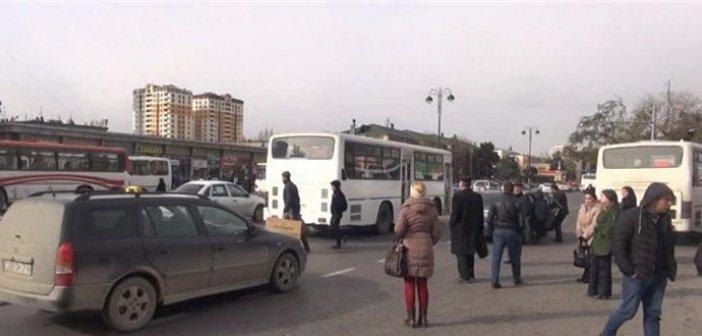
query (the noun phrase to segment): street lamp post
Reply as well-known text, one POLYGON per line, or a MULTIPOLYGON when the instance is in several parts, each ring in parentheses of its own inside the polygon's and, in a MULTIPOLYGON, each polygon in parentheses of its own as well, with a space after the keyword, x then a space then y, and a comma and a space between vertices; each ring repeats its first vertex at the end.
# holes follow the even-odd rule
POLYGON ((540 134, 540 133, 539 129, 535 126, 527 126, 521 131, 522 135, 527 135, 528 133, 528 145, 527 168, 527 182, 531 184, 531 156, 533 136, 536 135, 540 134))
POLYGON ((448 102, 454 102, 455 98, 451 90, 452 89, 439 87, 430 90, 428 95, 426 98, 426 103, 431 104, 433 101, 432 95, 437 97, 437 110, 438 122, 437 139, 437 143, 438 147, 441 147, 441 125, 442 103, 443 95, 447 94, 446 98, 448 102))

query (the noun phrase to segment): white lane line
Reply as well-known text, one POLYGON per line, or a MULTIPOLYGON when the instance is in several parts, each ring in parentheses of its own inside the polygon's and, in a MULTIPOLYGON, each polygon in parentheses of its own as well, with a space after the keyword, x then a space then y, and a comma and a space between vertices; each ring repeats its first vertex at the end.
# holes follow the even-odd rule
POLYGON ((346 268, 348 269, 344 269, 330 273, 322 275, 322 278, 327 278, 340 275, 351 272, 355 270, 355 268, 346 268))
POLYGON ((377 263, 380 264, 385 262, 385 258, 377 260, 377 263))

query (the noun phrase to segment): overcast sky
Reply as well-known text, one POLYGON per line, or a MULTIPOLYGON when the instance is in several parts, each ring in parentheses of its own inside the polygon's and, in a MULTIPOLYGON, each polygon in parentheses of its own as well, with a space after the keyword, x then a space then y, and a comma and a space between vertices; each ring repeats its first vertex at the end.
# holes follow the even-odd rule
POLYGON ((109 118, 112 131, 132 131, 132 90, 147 83, 172 84, 197 92, 229 93, 245 102, 245 134, 251 138, 264 128, 273 128, 276 132, 337 131, 348 128, 353 118, 359 123, 383 123, 389 117, 397 128, 436 132, 436 106, 423 101, 431 87, 451 87, 457 100, 444 104, 443 126, 446 135, 461 134, 475 141, 493 141, 497 146, 526 152, 527 139, 519 133, 528 124, 542 129, 534 143, 535 153, 545 153, 550 146, 562 144, 576 127, 578 116, 592 113, 598 103, 618 95, 631 105, 646 94, 662 92, 669 78, 674 90, 684 90, 702 96, 702 5, 694 4, 382 4, 128 4, 118 5, 64 4, 0 4, 0 98, 8 115, 37 116, 41 108, 45 117, 72 117, 78 122, 100 117, 109 118))

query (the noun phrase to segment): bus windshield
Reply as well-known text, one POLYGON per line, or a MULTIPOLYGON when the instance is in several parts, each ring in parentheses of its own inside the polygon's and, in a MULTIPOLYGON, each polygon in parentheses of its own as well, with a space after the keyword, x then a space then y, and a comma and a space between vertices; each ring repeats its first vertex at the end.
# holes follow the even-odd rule
POLYGON ((271 146, 272 159, 297 159, 320 160, 328 160, 332 158, 334 153, 334 139, 331 137, 317 136, 297 136, 293 137, 283 137, 274 139, 271 146))
POLYGON ((682 147, 676 146, 639 146, 635 147, 612 148, 604 150, 603 155, 603 167, 609 169, 639 169, 650 168, 675 168, 681 166, 683 155, 683 151, 682 147))

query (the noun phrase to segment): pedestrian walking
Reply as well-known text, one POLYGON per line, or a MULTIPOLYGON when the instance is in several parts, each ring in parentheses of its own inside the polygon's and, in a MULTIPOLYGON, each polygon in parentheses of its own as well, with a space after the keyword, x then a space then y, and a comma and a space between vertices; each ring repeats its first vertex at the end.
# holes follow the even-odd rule
POLYGON ((644 315, 643 319, 644 335, 649 336, 660 336, 660 322, 662 311, 662 303, 668 279, 675 282, 677 271, 677 265, 674 254, 674 234, 669 213, 670 208, 674 201, 673 191, 663 183, 654 182, 647 189, 639 207, 621 214, 615 225, 612 252, 615 261, 623 276, 622 283, 623 289, 621 306, 610 315, 601 335, 608 336, 616 335, 621 326, 636 315, 639 305, 643 304, 644 315))
POLYGON ((614 226, 620 211, 616 192, 610 189, 602 190, 600 200, 601 208, 596 219, 591 246, 591 250, 589 282, 587 294, 591 297, 597 296, 598 299, 610 299, 612 290, 612 277, 611 266, 612 256, 611 251, 614 226))
POLYGON ((523 226, 523 213, 517 200, 513 195, 513 185, 509 182, 505 182, 503 186, 503 194, 498 202, 492 204, 489 209, 488 221, 489 231, 492 236, 493 242, 493 251, 491 267, 492 273, 491 279, 492 287, 496 289, 501 288, 499 278, 501 262, 503 254, 505 248, 507 248, 510 262, 512 269, 513 280, 515 285, 521 285, 523 282, 521 278, 521 250, 522 246, 521 237, 521 230, 523 226))
MULTIPOLYGON (((576 231, 575 233, 580 243, 586 243, 588 247, 591 247, 592 239, 597 222, 598 215, 600 211, 600 206, 597 201, 597 198, 592 188, 585 191, 585 199, 579 210, 576 225, 576 231)), ((585 268, 581 277, 576 280, 579 282, 588 283, 589 279, 590 270, 589 263, 585 268)))
POLYGON ((554 220, 553 227, 554 225, 555 237, 554 242, 561 243, 563 242, 562 231, 562 224, 565 219, 569 213, 568 202, 567 196, 564 192, 560 190, 557 184, 553 183, 551 187, 554 199, 560 209, 560 210, 554 220))
POLYGON ((622 212, 632 208, 635 208, 637 205, 637 200, 636 195, 632 188, 629 186, 624 186, 621 191, 622 195, 622 200, 620 204, 620 207, 622 212))
POLYGON ((459 191, 453 195, 451 216, 449 221, 451 233, 451 250, 452 254, 456 255, 457 260, 459 277, 455 282, 462 283, 472 283, 475 279, 474 265, 475 261, 476 245, 479 239, 482 239, 484 221, 482 196, 478 193, 471 191, 471 179, 467 177, 462 177, 459 182, 459 191))
POLYGON ((159 178, 159 182, 156 189, 157 192, 166 192, 166 184, 164 179, 163 178, 159 178))
MULTIPOLYGON (((291 174, 286 170, 282 175, 284 186, 283 194, 284 198, 284 217, 287 219, 298 220, 302 220, 300 212, 300 200, 297 186, 291 181, 291 174)), ((306 229, 303 221, 301 240, 305 249, 309 254, 310 248, 306 235, 306 229)))
POLYGON ((331 185, 333 192, 331 206, 331 210, 332 216, 330 221, 330 225, 333 233, 337 243, 330 248, 337 249, 341 248, 342 244, 342 240, 345 240, 340 228, 340 222, 342 218, 343 214, 348 208, 347 200, 344 194, 341 189, 341 183, 337 180, 331 181, 331 185))
POLYGON ((434 258, 433 247, 439 240, 441 233, 441 228, 437 211, 431 200, 426 197, 426 186, 421 182, 414 182, 411 187, 411 197, 403 205, 398 216, 395 228, 395 239, 401 240, 406 248, 407 264, 407 275, 404 279, 404 293, 407 315, 405 325, 413 328, 417 326, 426 328, 428 324, 427 316, 429 299, 428 280, 434 273, 434 258), (417 294, 419 303, 419 318, 416 320, 415 301, 415 293, 417 294))

